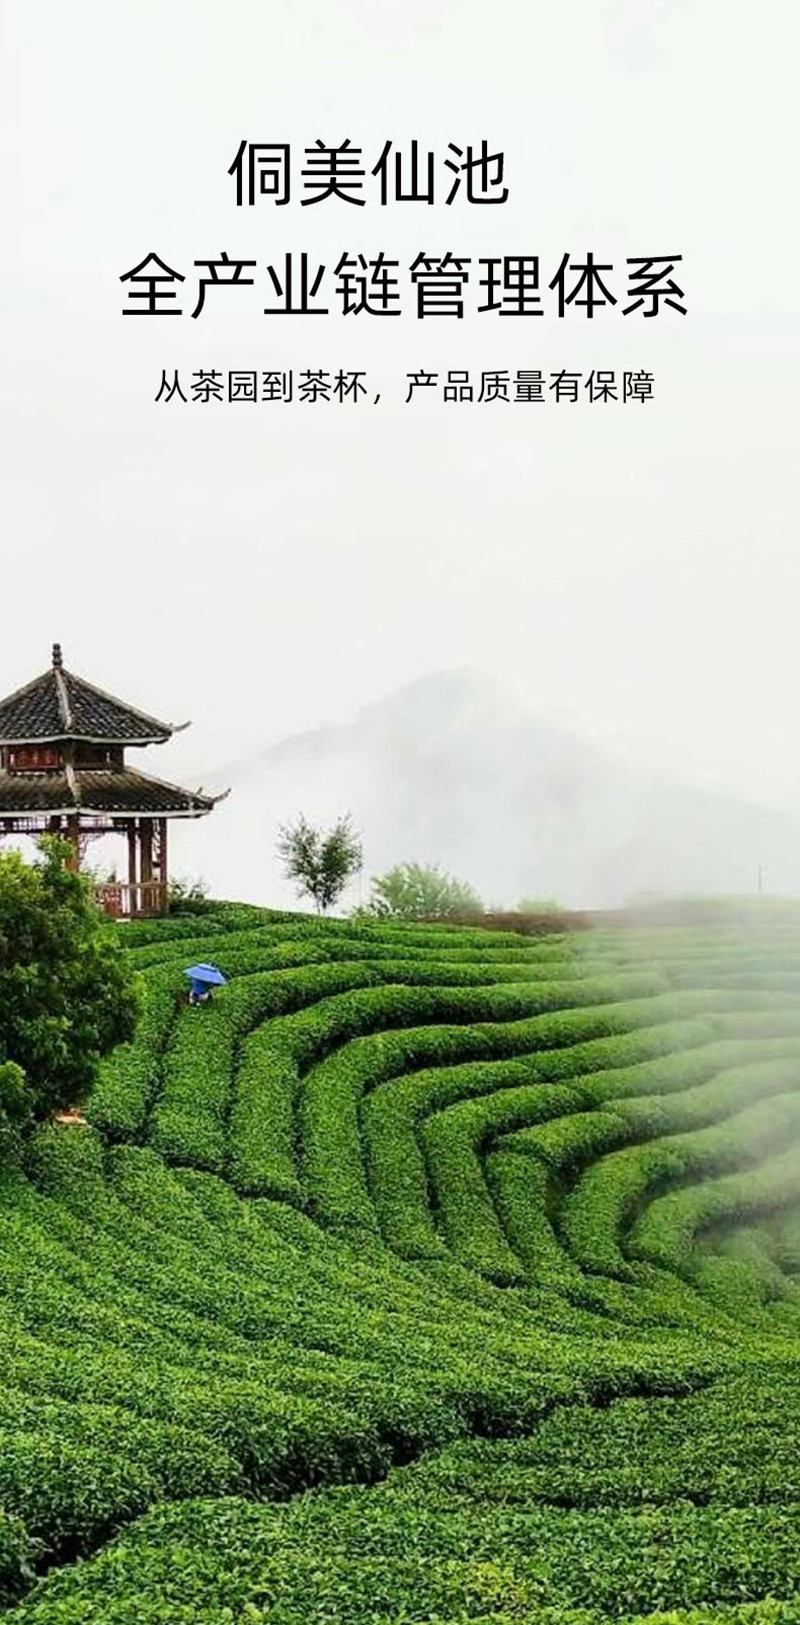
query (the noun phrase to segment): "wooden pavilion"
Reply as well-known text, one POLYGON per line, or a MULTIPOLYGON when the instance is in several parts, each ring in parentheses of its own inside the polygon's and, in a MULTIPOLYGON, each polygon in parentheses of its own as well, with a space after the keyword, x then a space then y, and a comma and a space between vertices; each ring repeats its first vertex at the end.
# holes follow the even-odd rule
POLYGON ((0 835, 58 833, 72 843, 75 868, 79 867, 87 842, 106 833, 123 833, 128 839, 128 879, 99 887, 99 900, 109 913, 121 917, 157 915, 166 911, 168 878, 168 821, 175 818, 197 818, 207 815, 221 798, 187 790, 137 771, 125 763, 125 748, 165 743, 178 729, 143 713, 64 669, 60 644, 54 644, 50 669, 0 702, 0 835))

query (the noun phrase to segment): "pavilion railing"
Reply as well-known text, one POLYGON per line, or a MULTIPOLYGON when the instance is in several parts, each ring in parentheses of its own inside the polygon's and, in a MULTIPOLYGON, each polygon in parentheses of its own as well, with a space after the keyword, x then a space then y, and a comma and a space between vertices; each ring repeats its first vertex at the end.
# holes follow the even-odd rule
POLYGON ((167 884, 161 881, 147 881, 138 883, 122 882, 109 882, 98 885, 96 893, 98 902, 105 912, 117 919, 146 918, 164 914, 167 910, 167 884))

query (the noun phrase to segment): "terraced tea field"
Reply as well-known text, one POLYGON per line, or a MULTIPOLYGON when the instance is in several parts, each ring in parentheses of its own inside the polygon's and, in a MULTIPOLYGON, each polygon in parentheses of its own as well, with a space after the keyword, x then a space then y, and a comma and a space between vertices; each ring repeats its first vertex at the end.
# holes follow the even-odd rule
POLYGON ((197 919, 130 926, 125 937, 147 989, 138 1038, 107 1061, 87 1112, 91 1125, 40 1129, 24 1169, 0 1174, 0 1594, 9 1625, 509 1625, 532 1620, 567 1625, 668 1615, 672 1621, 800 1622, 800 914, 765 912, 745 926, 600 930, 560 937, 325 922, 233 907, 197 919), (231 980, 208 1007, 183 1004, 184 965, 212 958, 231 980))

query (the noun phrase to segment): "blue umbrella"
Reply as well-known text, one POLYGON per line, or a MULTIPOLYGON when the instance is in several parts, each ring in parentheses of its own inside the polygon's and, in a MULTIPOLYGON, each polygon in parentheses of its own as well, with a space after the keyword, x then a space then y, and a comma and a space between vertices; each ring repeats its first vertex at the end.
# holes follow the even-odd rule
POLYGON ((227 978, 215 965, 202 963, 188 968, 183 972, 191 981, 191 991, 193 995, 198 996, 208 992, 209 988, 226 984, 227 978))

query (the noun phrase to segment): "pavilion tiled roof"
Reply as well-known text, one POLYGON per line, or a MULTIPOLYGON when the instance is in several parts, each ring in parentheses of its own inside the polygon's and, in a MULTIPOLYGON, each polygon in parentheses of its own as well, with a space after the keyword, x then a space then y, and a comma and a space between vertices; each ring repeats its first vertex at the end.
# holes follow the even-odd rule
POLYGON ((166 782, 129 769, 93 771, 71 770, 64 772, 25 774, 0 770, 0 817, 15 817, 79 813, 130 816, 200 816, 211 811, 219 797, 190 792, 166 782))
POLYGON ((167 741, 175 730, 173 726, 149 716, 64 669, 60 646, 55 644, 50 669, 0 702, 0 745, 62 740, 76 740, 134 746, 167 741))

